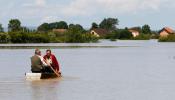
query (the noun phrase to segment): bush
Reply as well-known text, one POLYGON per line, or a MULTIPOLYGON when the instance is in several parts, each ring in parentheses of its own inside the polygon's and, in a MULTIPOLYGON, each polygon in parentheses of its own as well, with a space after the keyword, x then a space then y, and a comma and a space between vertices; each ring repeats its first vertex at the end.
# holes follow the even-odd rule
POLYGON ((16 32, 12 32, 14 33, 9 33, 11 38, 11 42, 14 43, 48 43, 49 41, 49 39, 47 35, 46 34, 36 33, 30 33, 16 32))
POLYGON ((95 36, 91 34, 85 33, 87 34, 82 34, 82 37, 81 35, 83 42, 97 42, 98 40, 99 39, 95 36))
POLYGON ((114 40, 119 38, 120 37, 120 33, 117 31, 113 31, 113 32, 106 35, 105 39, 107 39, 114 40))
POLYGON ((151 36, 150 34, 141 34, 135 37, 133 37, 133 40, 149 40, 151 36))
POLYGON ((151 39, 159 39, 159 34, 152 34, 151 39))
POLYGON ((10 42, 10 37, 8 33, 0 33, 0 43, 6 43, 10 42))
POLYGON ((130 32, 126 29, 122 30, 121 30, 119 39, 131 39, 132 37, 132 33, 130 32))
POLYGON ((76 27, 73 27, 71 28, 65 33, 66 37, 65 38, 65 42, 70 43, 81 43, 90 42, 94 42, 98 41, 98 38, 90 34, 84 33, 85 31, 81 29, 76 27))
MULTIPOLYGON (((83 32, 79 30, 73 29, 72 29, 67 32, 63 34, 57 34, 53 32, 45 33, 42 32, 38 33, 33 32, 29 33, 23 32, 22 31, 16 32, 11 32, 9 33, 9 37, 11 37, 11 42, 14 43, 61 43, 65 42, 72 43, 78 43, 93 42, 97 42, 98 40, 98 38, 90 34, 83 34, 83 32)), ((0 42, 7 42, 9 41, 5 40, 4 35, 0 36, 0 38, 2 38, 0 42)), ((9 39, 8 37, 7 39, 9 39)))
POLYGON ((169 35, 166 37, 161 36, 163 37, 159 37, 159 42, 175 42, 175 35, 173 34, 174 35, 169 35))

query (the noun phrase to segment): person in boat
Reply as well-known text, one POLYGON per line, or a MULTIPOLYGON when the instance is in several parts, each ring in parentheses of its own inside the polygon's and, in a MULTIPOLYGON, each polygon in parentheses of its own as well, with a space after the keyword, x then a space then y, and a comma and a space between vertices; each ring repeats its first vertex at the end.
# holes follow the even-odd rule
POLYGON ((38 49, 36 49, 35 52, 34 56, 31 57, 31 69, 32 73, 41 73, 50 72, 51 70, 50 68, 49 70, 49 65, 41 55, 41 51, 38 49))
POLYGON ((60 67, 57 59, 54 54, 53 55, 50 49, 49 49, 47 50, 46 51, 46 56, 45 54, 44 58, 49 65, 51 65, 51 66, 57 73, 61 74, 60 69, 60 67))

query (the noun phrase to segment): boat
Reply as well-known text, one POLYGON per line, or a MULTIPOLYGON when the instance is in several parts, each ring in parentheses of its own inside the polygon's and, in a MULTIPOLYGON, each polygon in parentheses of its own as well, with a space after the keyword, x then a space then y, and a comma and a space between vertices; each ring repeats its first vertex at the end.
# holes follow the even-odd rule
POLYGON ((61 74, 58 74, 58 75, 54 73, 25 73, 26 79, 29 79, 30 80, 30 79, 52 79, 52 78, 58 78, 61 77, 61 74), (58 76, 59 75, 59 76, 58 76))

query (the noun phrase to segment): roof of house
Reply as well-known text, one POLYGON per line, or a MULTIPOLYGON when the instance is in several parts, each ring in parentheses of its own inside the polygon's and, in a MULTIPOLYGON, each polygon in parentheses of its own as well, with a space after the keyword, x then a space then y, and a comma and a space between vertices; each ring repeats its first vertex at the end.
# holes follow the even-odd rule
POLYGON ((99 28, 95 28, 97 29, 93 29, 90 31, 94 31, 98 34, 101 35, 105 35, 109 33, 110 32, 105 29, 99 28))
POLYGON ((175 32, 174 30, 168 27, 164 27, 159 33, 162 33, 160 32, 165 31, 170 34, 175 32))
POLYGON ((63 33, 67 31, 67 29, 53 29, 53 32, 58 32, 63 33))
POLYGON ((140 31, 134 30, 129 29, 128 31, 131 32, 138 32, 140 31))
POLYGON ((139 32, 140 31, 140 27, 131 27, 133 28, 129 28, 128 31, 133 32, 139 32))

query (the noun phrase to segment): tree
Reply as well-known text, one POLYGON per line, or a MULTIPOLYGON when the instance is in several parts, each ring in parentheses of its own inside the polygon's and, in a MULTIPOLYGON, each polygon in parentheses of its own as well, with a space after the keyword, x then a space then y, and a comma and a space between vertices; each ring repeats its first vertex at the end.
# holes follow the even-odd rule
POLYGON ((40 25, 37 29, 38 31, 42 31, 45 32, 49 31, 49 24, 48 23, 44 23, 40 25))
POLYGON ((20 20, 16 19, 11 19, 9 22, 8 27, 8 31, 13 32, 22 30, 21 29, 21 24, 20 20))
POLYGON ((2 26, 2 24, 0 24, 0 32, 4 32, 4 30, 2 26))
POLYGON ((69 26, 69 30, 73 29, 79 31, 84 31, 84 28, 79 24, 70 24, 69 26))
POLYGON ((10 42, 10 37, 8 33, 0 33, 0 43, 6 43, 10 42))
POLYGON ((98 24, 94 22, 93 21, 91 28, 89 29, 94 29, 98 28, 98 24))
POLYGON ((132 33, 127 30, 129 29, 126 28, 120 31, 120 39, 130 39, 132 37, 132 33))
POLYGON ((68 29, 68 26, 66 22, 65 21, 61 21, 57 23, 57 29, 68 29))
POLYGON ((66 22, 65 21, 62 21, 58 22, 54 22, 49 24, 49 28, 50 30, 55 29, 68 29, 68 26, 66 22))
POLYGON ((105 29, 109 31, 113 31, 117 29, 116 25, 118 25, 118 21, 119 22, 117 18, 106 18, 108 19, 105 18, 99 25, 99 27, 105 29))
POLYGON ((46 32, 54 29, 68 29, 68 26, 66 22, 64 21, 60 21, 60 22, 46 23, 41 24, 38 28, 38 31, 42 31, 46 32))
POLYGON ((145 24, 147 25, 142 26, 142 33, 147 34, 151 34, 151 30, 149 25, 145 24))

